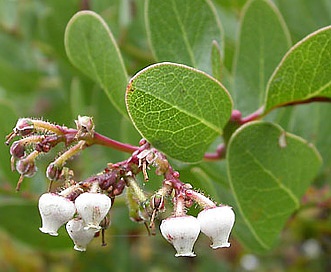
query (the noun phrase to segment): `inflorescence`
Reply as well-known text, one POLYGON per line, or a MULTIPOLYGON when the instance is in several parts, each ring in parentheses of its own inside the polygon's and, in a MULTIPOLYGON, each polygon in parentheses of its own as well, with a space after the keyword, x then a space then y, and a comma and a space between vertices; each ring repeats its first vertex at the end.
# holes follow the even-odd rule
POLYGON ((212 242, 211 248, 230 247, 228 239, 235 220, 234 212, 230 206, 218 205, 207 197, 193 189, 191 185, 181 181, 179 173, 172 168, 165 155, 153 147, 145 140, 141 140, 138 147, 120 143, 99 134, 95 130, 93 119, 87 116, 78 116, 75 129, 57 125, 41 120, 29 118, 22 118, 18 120, 12 132, 6 137, 6 144, 10 144, 14 138, 19 137, 10 147, 11 161, 11 168, 21 174, 16 189, 19 190, 24 177, 32 177, 37 171, 36 160, 40 155, 48 152, 60 143, 64 143, 66 148, 55 160, 48 165, 46 175, 50 182, 61 182, 59 187, 53 193, 50 189, 39 198, 39 207, 42 223, 41 232, 54 236, 58 235, 58 229, 65 224, 67 232, 74 243, 74 250, 85 251, 88 243, 101 231, 104 245, 104 232, 110 225, 109 213, 116 197, 126 192, 127 201, 130 219, 136 222, 143 222, 154 234, 155 220, 159 213, 165 211, 165 201, 170 200, 173 204, 174 210, 171 216, 163 220, 160 225, 160 231, 164 238, 173 245, 176 251, 176 256, 194 256, 193 247, 199 235, 200 231, 209 237, 212 242), (95 144, 103 145, 132 154, 128 159, 117 163, 109 163, 102 172, 81 181, 75 181, 73 170, 66 167, 66 162, 84 149, 95 144), (155 168, 155 173, 163 178, 162 186, 154 194, 149 195, 141 189, 137 178, 137 174, 142 174, 144 181, 148 181, 148 172, 151 167, 155 168), (203 210, 195 217, 187 214, 187 209, 191 207, 194 202, 203 210))

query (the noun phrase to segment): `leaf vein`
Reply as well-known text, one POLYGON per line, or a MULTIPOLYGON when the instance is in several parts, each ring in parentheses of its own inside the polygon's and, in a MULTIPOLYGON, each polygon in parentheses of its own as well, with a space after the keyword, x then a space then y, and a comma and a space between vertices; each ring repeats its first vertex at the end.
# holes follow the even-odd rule
POLYGON ((253 160, 256 165, 260 167, 262 171, 264 171, 267 175, 271 177, 274 182, 278 185, 280 189, 284 191, 290 198, 294 203, 296 208, 298 208, 300 205, 298 199, 291 190, 282 183, 280 181, 270 170, 266 169, 266 168, 250 151, 246 149, 245 151, 253 160))
POLYGON ((193 67, 197 67, 192 48, 188 39, 187 34, 185 30, 185 28, 181 20, 179 19, 183 16, 180 15, 178 10, 176 6, 176 0, 173 1, 174 13, 175 11, 177 21, 180 28, 181 33, 182 31, 182 36, 190 58, 192 62, 193 67))
POLYGON ((217 126, 208 121, 207 120, 197 116, 194 114, 185 110, 184 109, 170 103, 164 99, 162 99, 149 92, 144 92, 147 94, 148 94, 157 100, 158 100, 169 106, 169 108, 172 108, 185 114, 197 120, 214 131, 220 134, 222 134, 222 129, 217 127, 217 126))

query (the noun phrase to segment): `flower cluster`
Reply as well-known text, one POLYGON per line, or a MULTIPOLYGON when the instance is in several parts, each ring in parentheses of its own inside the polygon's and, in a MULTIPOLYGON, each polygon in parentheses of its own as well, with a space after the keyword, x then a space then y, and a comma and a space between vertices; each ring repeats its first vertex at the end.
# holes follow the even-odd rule
POLYGON ((228 241, 235 219, 235 214, 230 206, 217 206, 202 195, 192 190, 187 190, 185 196, 177 196, 174 215, 168 218, 163 220, 160 226, 161 233, 166 240, 173 245, 177 252, 175 256, 177 257, 181 256, 194 257, 193 246, 199 235, 200 231, 209 237, 212 242, 211 247, 214 249, 225 247, 229 247, 230 243, 228 241), (198 214, 197 218, 186 214, 184 208, 186 196, 194 196, 192 199, 205 208, 198 214))
MULTIPOLYGON (((39 200, 39 211, 41 216, 42 222, 41 232, 56 236, 58 235, 57 231, 62 225, 66 224, 66 229, 70 237, 73 241, 75 245, 73 248, 79 251, 85 251, 87 245, 92 239, 97 232, 101 230, 100 224, 106 217, 111 207, 112 202, 110 198, 104 194, 97 192, 96 191, 98 184, 93 184, 92 191, 87 192, 83 192, 78 188, 70 188, 70 190, 63 190, 60 194, 50 193, 46 193, 41 196, 39 200), (77 195, 77 193, 82 193, 77 196, 74 201, 72 197, 77 195), (76 192, 73 194, 72 190, 76 189, 76 192)), ((105 224, 102 225, 105 229, 105 224)))
POLYGON ((6 144, 8 144, 17 136, 22 138, 13 142, 10 148, 12 170, 16 169, 20 176, 16 189, 19 190, 24 177, 32 177, 37 171, 36 160, 40 155, 48 152, 57 145, 62 142, 68 147, 54 162, 50 164, 47 170, 47 177, 51 180, 65 180, 70 172, 64 166, 67 160, 90 144, 90 139, 93 138, 94 127, 92 118, 84 116, 84 117, 79 116, 76 122, 77 130, 59 126, 45 121, 29 118, 22 118, 18 120, 16 125, 11 133, 6 137, 6 144))
POLYGON ((194 244, 201 232, 208 236, 212 242, 211 248, 230 247, 228 239, 236 217, 231 207, 223 205, 218 206, 211 200, 195 190, 188 184, 181 182, 179 173, 173 169, 165 155, 153 147, 145 140, 141 140, 139 146, 133 146, 115 141, 97 133, 92 118, 87 116, 78 116, 75 129, 57 125, 41 120, 26 118, 19 119, 12 132, 7 137, 6 143, 9 144, 16 137, 20 138, 13 142, 10 148, 12 168, 17 170, 21 176, 15 189, 19 190, 24 177, 30 177, 37 171, 36 159, 40 154, 49 152, 52 148, 63 142, 65 149, 54 161, 49 163, 46 172, 46 176, 51 182, 60 181, 60 186, 53 191, 49 190, 39 198, 39 209, 42 221, 41 232, 54 236, 58 236, 58 230, 63 224, 74 243, 74 250, 85 251, 88 244, 98 232, 102 231, 102 237, 110 222, 108 215, 112 204, 117 196, 126 193, 130 219, 136 222, 143 222, 154 235, 155 222, 160 212, 164 212, 168 205, 173 203, 174 211, 170 217, 163 220, 160 225, 160 230, 164 238, 173 245, 177 252, 175 256, 195 256, 193 249, 194 244), (117 163, 109 163, 102 172, 81 181, 74 180, 74 171, 65 167, 66 161, 76 155, 84 149, 95 144, 102 145, 132 154, 128 159, 117 163), (138 175, 142 174, 142 181, 146 183, 149 179, 149 170, 153 167, 157 175, 164 177, 161 187, 153 195, 143 191, 139 183, 138 175), (195 217, 186 213, 193 203, 198 204, 203 210, 195 217))

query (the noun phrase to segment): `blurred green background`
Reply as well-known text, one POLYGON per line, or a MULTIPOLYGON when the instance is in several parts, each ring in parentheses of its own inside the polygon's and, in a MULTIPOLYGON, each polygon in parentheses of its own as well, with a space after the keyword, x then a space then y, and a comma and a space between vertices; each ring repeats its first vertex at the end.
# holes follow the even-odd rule
MULTIPOLYGON (((47 190, 48 183, 44 175, 45 167, 57 153, 48 154, 38 161, 39 172, 31 179, 25 179, 20 193, 14 192, 19 175, 10 171, 9 147, 0 144, 0 271, 195 271, 331 271, 331 207, 330 188, 325 179, 326 174, 306 194, 302 208, 289 221, 276 249, 264 255, 258 255, 243 248, 233 234, 230 248, 211 251, 207 238, 201 235, 195 246, 196 258, 175 258, 172 246, 165 241, 157 229, 156 236, 148 236, 145 227, 130 221, 124 197, 117 198, 111 213, 112 227, 106 232, 107 246, 101 248, 101 239, 95 239, 86 253, 74 252, 72 243, 62 227, 59 238, 49 237, 39 232, 40 220, 36 203, 39 195, 47 190)), ((140 138, 130 122, 116 111, 100 88, 71 65, 66 57, 63 40, 65 27, 71 16, 81 9, 90 9, 98 13, 106 20, 118 43, 128 71, 132 75, 155 61, 148 45, 144 21, 144 1, 134 0, 0 0, 0 136, 4 142, 5 135, 11 131, 18 117, 36 117, 73 127, 77 114, 94 116, 97 131, 118 140, 136 145, 140 138)), ((293 44, 320 27, 331 24, 331 2, 327 0, 274 0, 289 28, 293 44)), ((231 72, 239 19, 245 0, 214 0, 216 7, 225 31, 225 66, 231 72)), ((85 178, 102 170, 108 162, 114 162, 124 159, 128 155, 94 146, 85 151, 75 160, 70 162, 77 179, 85 178)), ((213 181, 203 183, 204 173, 198 168, 183 169, 182 176, 196 186, 204 186, 219 194, 213 197, 217 200, 226 198, 227 186, 224 162, 200 166, 203 170, 213 172, 213 181)), ((153 184, 147 184, 147 188, 153 189, 153 184)))

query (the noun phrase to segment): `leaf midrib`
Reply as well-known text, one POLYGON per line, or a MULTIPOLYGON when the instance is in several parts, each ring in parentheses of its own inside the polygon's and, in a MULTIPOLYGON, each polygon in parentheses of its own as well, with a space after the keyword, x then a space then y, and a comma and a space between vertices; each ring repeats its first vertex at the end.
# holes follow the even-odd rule
POLYGON ((279 187, 281 189, 287 194, 294 203, 295 204, 295 208, 299 208, 300 204, 298 199, 290 189, 280 182, 280 180, 269 170, 262 164, 254 154, 247 149, 246 148, 245 153, 249 156, 250 156, 256 165, 260 167, 264 173, 265 172, 268 176, 272 177, 271 178, 279 187))
POLYGON ((181 20, 180 19, 181 17, 177 9, 176 3, 176 0, 174 0, 172 1, 174 10, 176 17, 177 22, 180 28, 180 30, 182 34, 183 40, 190 58, 192 63, 193 68, 194 67, 197 67, 196 60, 195 62, 194 54, 186 33, 185 28, 181 20))
MULTIPOLYGON (((260 237, 257 233, 251 222, 246 215, 242 207, 235 189, 233 185, 233 182, 231 182, 231 171, 228 165, 229 176, 230 180, 230 185, 239 210, 245 223, 248 227, 250 231, 257 241, 264 249, 268 249, 270 248, 260 237)), ((257 164, 265 172, 274 180, 279 187, 281 189, 287 193, 292 201, 294 202, 296 208, 300 207, 299 206, 299 200, 296 198, 291 190, 285 186, 283 186, 275 176, 261 164, 261 163, 249 150, 245 149, 244 152, 250 156, 257 164)))
POLYGON ((223 131, 222 128, 220 128, 216 126, 208 121, 197 116, 175 105, 174 105, 167 101, 158 97, 150 92, 147 92, 143 90, 137 89, 131 91, 135 92, 138 91, 139 91, 145 94, 149 95, 155 99, 162 102, 167 105, 171 108, 175 109, 197 120, 203 124, 219 134, 220 135, 222 135, 223 131))

